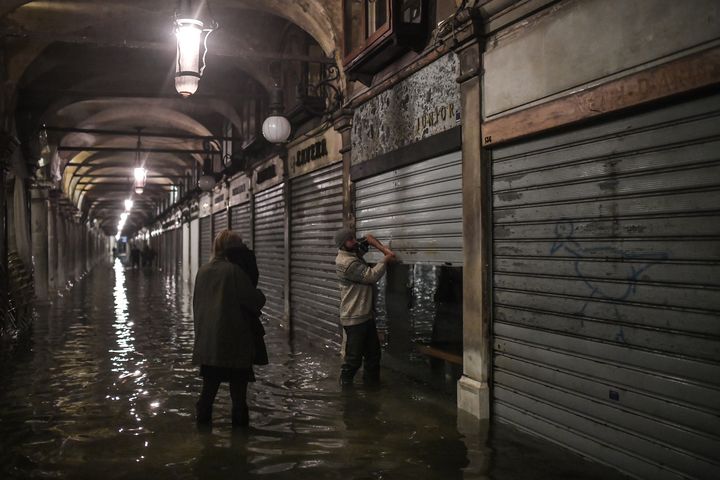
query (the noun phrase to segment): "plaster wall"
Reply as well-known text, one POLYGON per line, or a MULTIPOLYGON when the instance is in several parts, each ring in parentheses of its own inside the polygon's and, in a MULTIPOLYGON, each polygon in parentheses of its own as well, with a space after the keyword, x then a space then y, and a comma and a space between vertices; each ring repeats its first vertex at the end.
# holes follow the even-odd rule
POLYGON ((489 39, 484 57, 483 118, 489 119, 500 114, 525 107, 561 93, 570 93, 614 77, 640 70, 691 52, 720 43, 720 3, 716 0, 695 0, 688 2, 673 0, 566 0, 498 33, 489 39))

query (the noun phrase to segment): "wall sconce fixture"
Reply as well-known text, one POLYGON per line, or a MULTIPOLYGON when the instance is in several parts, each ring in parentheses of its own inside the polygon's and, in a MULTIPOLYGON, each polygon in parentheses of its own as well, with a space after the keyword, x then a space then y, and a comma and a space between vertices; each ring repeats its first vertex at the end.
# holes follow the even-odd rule
POLYGON ((212 148, 212 142, 209 140, 203 140, 203 148, 205 151, 205 157, 203 160, 202 174, 198 180, 198 187, 203 191, 211 191, 215 186, 217 181, 213 165, 213 157, 214 151, 212 148))
MULTIPOLYGON (((312 115, 322 117, 331 115, 340 109, 343 103, 343 94, 336 85, 339 78, 339 68, 335 65, 322 66, 321 80, 314 84, 303 82, 299 83, 297 87, 298 100, 303 109, 312 115)), ((269 106, 270 114, 265 120, 262 127, 263 136, 271 143, 285 143, 289 138, 292 130, 291 123, 284 114, 283 95, 279 80, 279 73, 271 74, 274 79, 274 85, 270 93, 270 102, 269 106)), ((275 68, 279 71, 278 63, 274 63, 275 68)), ((274 68, 271 64, 271 73, 274 68)))
POLYGON ((188 97, 197 91, 200 79, 206 66, 207 42, 209 35, 218 28, 218 23, 211 19, 208 28, 198 17, 197 12, 192 12, 189 0, 180 1, 180 7, 174 18, 174 29, 177 41, 175 84, 177 92, 183 97, 188 97))
POLYGON ((321 117, 333 114, 341 108, 344 100, 342 93, 336 85, 340 75, 339 68, 335 65, 321 65, 321 80, 315 84, 310 84, 302 81, 298 86, 297 90, 300 103, 306 111, 313 115, 321 117))

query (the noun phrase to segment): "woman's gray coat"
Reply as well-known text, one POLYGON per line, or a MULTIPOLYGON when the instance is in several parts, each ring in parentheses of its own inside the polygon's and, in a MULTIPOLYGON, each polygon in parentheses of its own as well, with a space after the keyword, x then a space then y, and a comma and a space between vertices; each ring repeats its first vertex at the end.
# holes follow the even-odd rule
POLYGON ((215 258, 200 268, 196 276, 193 299, 193 307, 195 338, 193 354, 193 362, 197 364, 221 367, 242 368, 251 368, 254 354, 254 337, 250 315, 258 316, 265 303, 265 297, 260 290, 254 287, 246 273, 238 266, 222 258, 215 258))

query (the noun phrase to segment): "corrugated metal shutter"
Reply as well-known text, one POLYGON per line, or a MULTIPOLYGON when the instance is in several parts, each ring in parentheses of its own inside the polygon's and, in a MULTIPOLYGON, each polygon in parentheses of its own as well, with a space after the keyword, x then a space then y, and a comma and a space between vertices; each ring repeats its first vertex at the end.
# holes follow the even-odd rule
POLYGON ((245 244, 252 248, 253 243, 251 226, 252 218, 251 206, 250 202, 245 202, 245 203, 234 206, 230 208, 231 223, 230 224, 232 230, 240 234, 245 244))
POLYGON ((212 254, 212 231, 211 216, 207 216, 200 219, 200 266, 207 264, 212 254))
POLYGON ((341 340, 339 322, 339 286, 334 263, 337 252, 333 239, 335 231, 342 227, 343 192, 342 185, 342 163, 323 168, 292 180, 291 189, 291 313, 294 330, 338 347, 341 340))
POLYGON ((720 148, 720 96, 712 96, 493 150, 493 237, 494 331, 493 406, 496 417, 643 478, 679 478, 680 472, 693 478, 716 478, 720 469, 720 148))
POLYGON ((213 241, 217 234, 224 230, 228 228, 228 215, 227 210, 222 210, 213 214, 213 241))
MULTIPOLYGON (((356 227, 359 236, 371 233, 384 243, 391 241, 390 248, 396 252, 401 260, 407 263, 422 263, 463 265, 462 240, 462 176, 461 153, 455 152, 355 182, 355 193, 356 227)), ((366 259, 372 262, 380 260, 380 254, 372 248, 366 259)))
POLYGON ((285 271, 284 212, 285 207, 284 192, 284 183, 257 194, 255 198, 254 219, 254 241, 256 258, 260 275, 258 287, 262 290, 266 297, 266 304, 262 311, 264 315, 276 321, 283 321, 285 317, 284 293, 285 281, 285 271))

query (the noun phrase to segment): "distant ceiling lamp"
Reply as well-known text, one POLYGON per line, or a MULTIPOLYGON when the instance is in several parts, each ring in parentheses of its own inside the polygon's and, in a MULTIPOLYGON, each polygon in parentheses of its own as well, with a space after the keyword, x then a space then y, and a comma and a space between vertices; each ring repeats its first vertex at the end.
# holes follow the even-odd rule
POLYGON ((175 17, 174 28, 177 41, 175 84, 177 92, 183 97, 188 97, 197 91, 200 79, 206 66, 207 40, 210 34, 219 27, 213 19, 210 27, 206 27, 202 21, 196 18, 197 12, 193 13, 190 0, 180 1, 180 7, 175 17))
POLYGON ((132 199, 125 199, 124 202, 125 211, 129 211, 128 212, 132 209, 134 203, 132 199))
POLYGON ((141 128, 137 128, 138 132, 138 138, 137 142, 135 163, 134 174, 134 189, 135 193, 139 195, 143 193, 146 182, 147 174, 147 170, 143 167, 141 159, 141 128))

